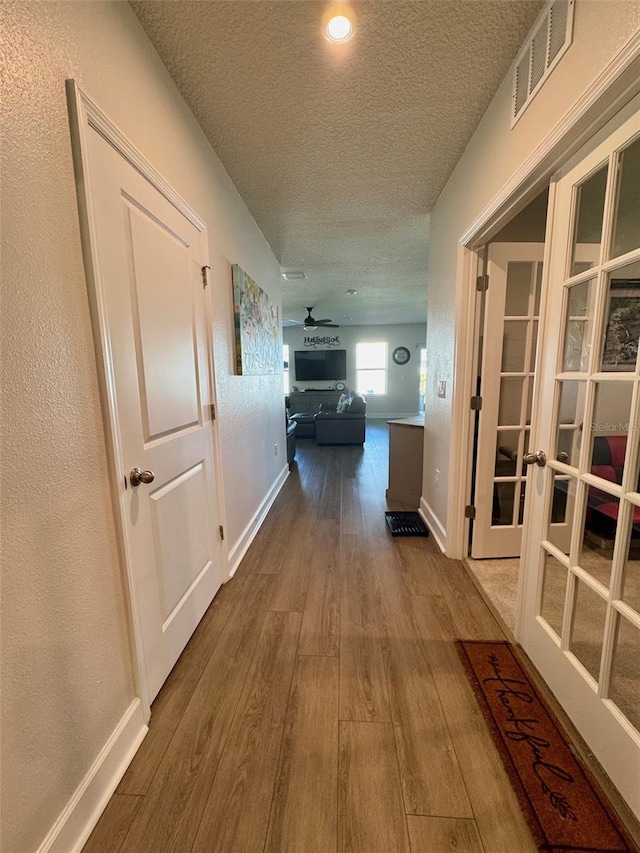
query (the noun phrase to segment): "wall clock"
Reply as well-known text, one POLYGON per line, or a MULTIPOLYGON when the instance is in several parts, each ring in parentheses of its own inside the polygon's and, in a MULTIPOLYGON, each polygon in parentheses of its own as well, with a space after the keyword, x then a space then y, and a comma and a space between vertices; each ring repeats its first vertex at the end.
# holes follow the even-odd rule
POLYGON ((392 358, 394 362, 399 365, 405 365, 410 359, 411 355, 410 350, 403 346, 395 348, 392 354, 392 358))

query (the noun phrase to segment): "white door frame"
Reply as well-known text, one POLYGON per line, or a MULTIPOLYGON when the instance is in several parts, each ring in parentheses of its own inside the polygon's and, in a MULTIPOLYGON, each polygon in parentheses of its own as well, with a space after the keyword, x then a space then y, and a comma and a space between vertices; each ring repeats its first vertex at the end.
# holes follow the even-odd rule
MULTIPOLYGON (((456 273, 456 301, 451 438, 449 465, 450 474, 446 525, 446 539, 440 543, 446 556, 463 560, 468 554, 470 521, 465 516, 465 506, 471 502, 471 467, 473 463, 473 414, 469 406, 470 398, 475 392, 474 356, 477 295, 474 282, 481 265, 483 247, 492 237, 545 188, 550 184, 553 174, 640 91, 640 32, 633 35, 592 84, 531 154, 461 236, 458 241, 456 273)), ((552 186, 549 199, 549 212, 553 207, 552 186)), ((548 215, 547 238, 552 223, 548 215)), ((534 409, 537 397, 537 387, 534 391, 534 409)), ((518 636, 518 621, 516 621, 516 640, 518 636)))
MULTIPOLYGON (((203 235, 204 263, 208 265, 208 246, 205 224, 120 130, 78 86, 75 80, 67 80, 66 85, 80 222, 82 248, 98 370, 98 379, 106 438, 111 493, 120 557, 125 576, 133 669, 136 689, 141 699, 145 722, 150 718, 150 699, 143 649, 141 624, 134 580, 131 545, 127 531, 126 512, 122 497, 121 478, 124 468, 119 430, 105 294, 96 254, 96 227, 92 214, 91 187, 88 181, 87 134, 96 131, 203 235)), ((212 420, 212 436, 216 483, 218 517, 224 526, 224 502, 218 422, 212 420)), ((216 404, 215 376, 212 341, 212 314, 211 295, 207 292, 205 301, 207 308, 206 324, 211 397, 207 404, 216 404)), ((225 540, 222 544, 223 565, 228 565, 225 540)))

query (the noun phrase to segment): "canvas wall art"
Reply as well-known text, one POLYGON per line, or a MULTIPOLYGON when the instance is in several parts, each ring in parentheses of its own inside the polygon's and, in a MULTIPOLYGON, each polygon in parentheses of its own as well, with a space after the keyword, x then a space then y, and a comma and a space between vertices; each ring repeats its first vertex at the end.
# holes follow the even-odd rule
POLYGON ((276 374, 282 371, 281 327, 278 306, 272 303, 267 293, 238 265, 234 263, 232 271, 235 323, 236 355, 236 374, 241 375, 255 375, 276 374))

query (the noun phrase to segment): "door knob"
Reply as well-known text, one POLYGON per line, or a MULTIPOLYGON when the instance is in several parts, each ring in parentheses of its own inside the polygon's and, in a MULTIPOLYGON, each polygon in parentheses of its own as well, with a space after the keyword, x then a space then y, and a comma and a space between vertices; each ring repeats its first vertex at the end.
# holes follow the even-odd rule
POLYGON ((546 455, 543 451, 539 450, 540 451, 526 453, 523 457, 523 462, 527 465, 537 464, 538 466, 543 467, 546 465, 546 455))
POLYGON ((151 471, 147 470, 143 471, 140 467, 136 467, 131 470, 129 477, 129 481, 132 487, 136 487, 140 485, 140 483, 149 484, 153 482, 155 478, 155 474, 151 471))

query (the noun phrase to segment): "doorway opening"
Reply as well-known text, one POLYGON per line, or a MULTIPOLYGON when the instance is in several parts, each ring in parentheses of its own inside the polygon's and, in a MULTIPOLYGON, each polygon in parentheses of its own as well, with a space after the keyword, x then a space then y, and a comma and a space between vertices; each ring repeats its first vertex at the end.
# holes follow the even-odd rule
POLYGON ((476 347, 476 381, 471 393, 475 399, 474 450, 472 460, 472 501, 476 514, 470 526, 468 564, 477 583, 494 609, 508 628, 514 632, 519 573, 519 561, 526 500, 526 458, 531 446, 532 403, 538 341, 540 308, 549 192, 546 187, 480 250, 479 305, 476 347))

